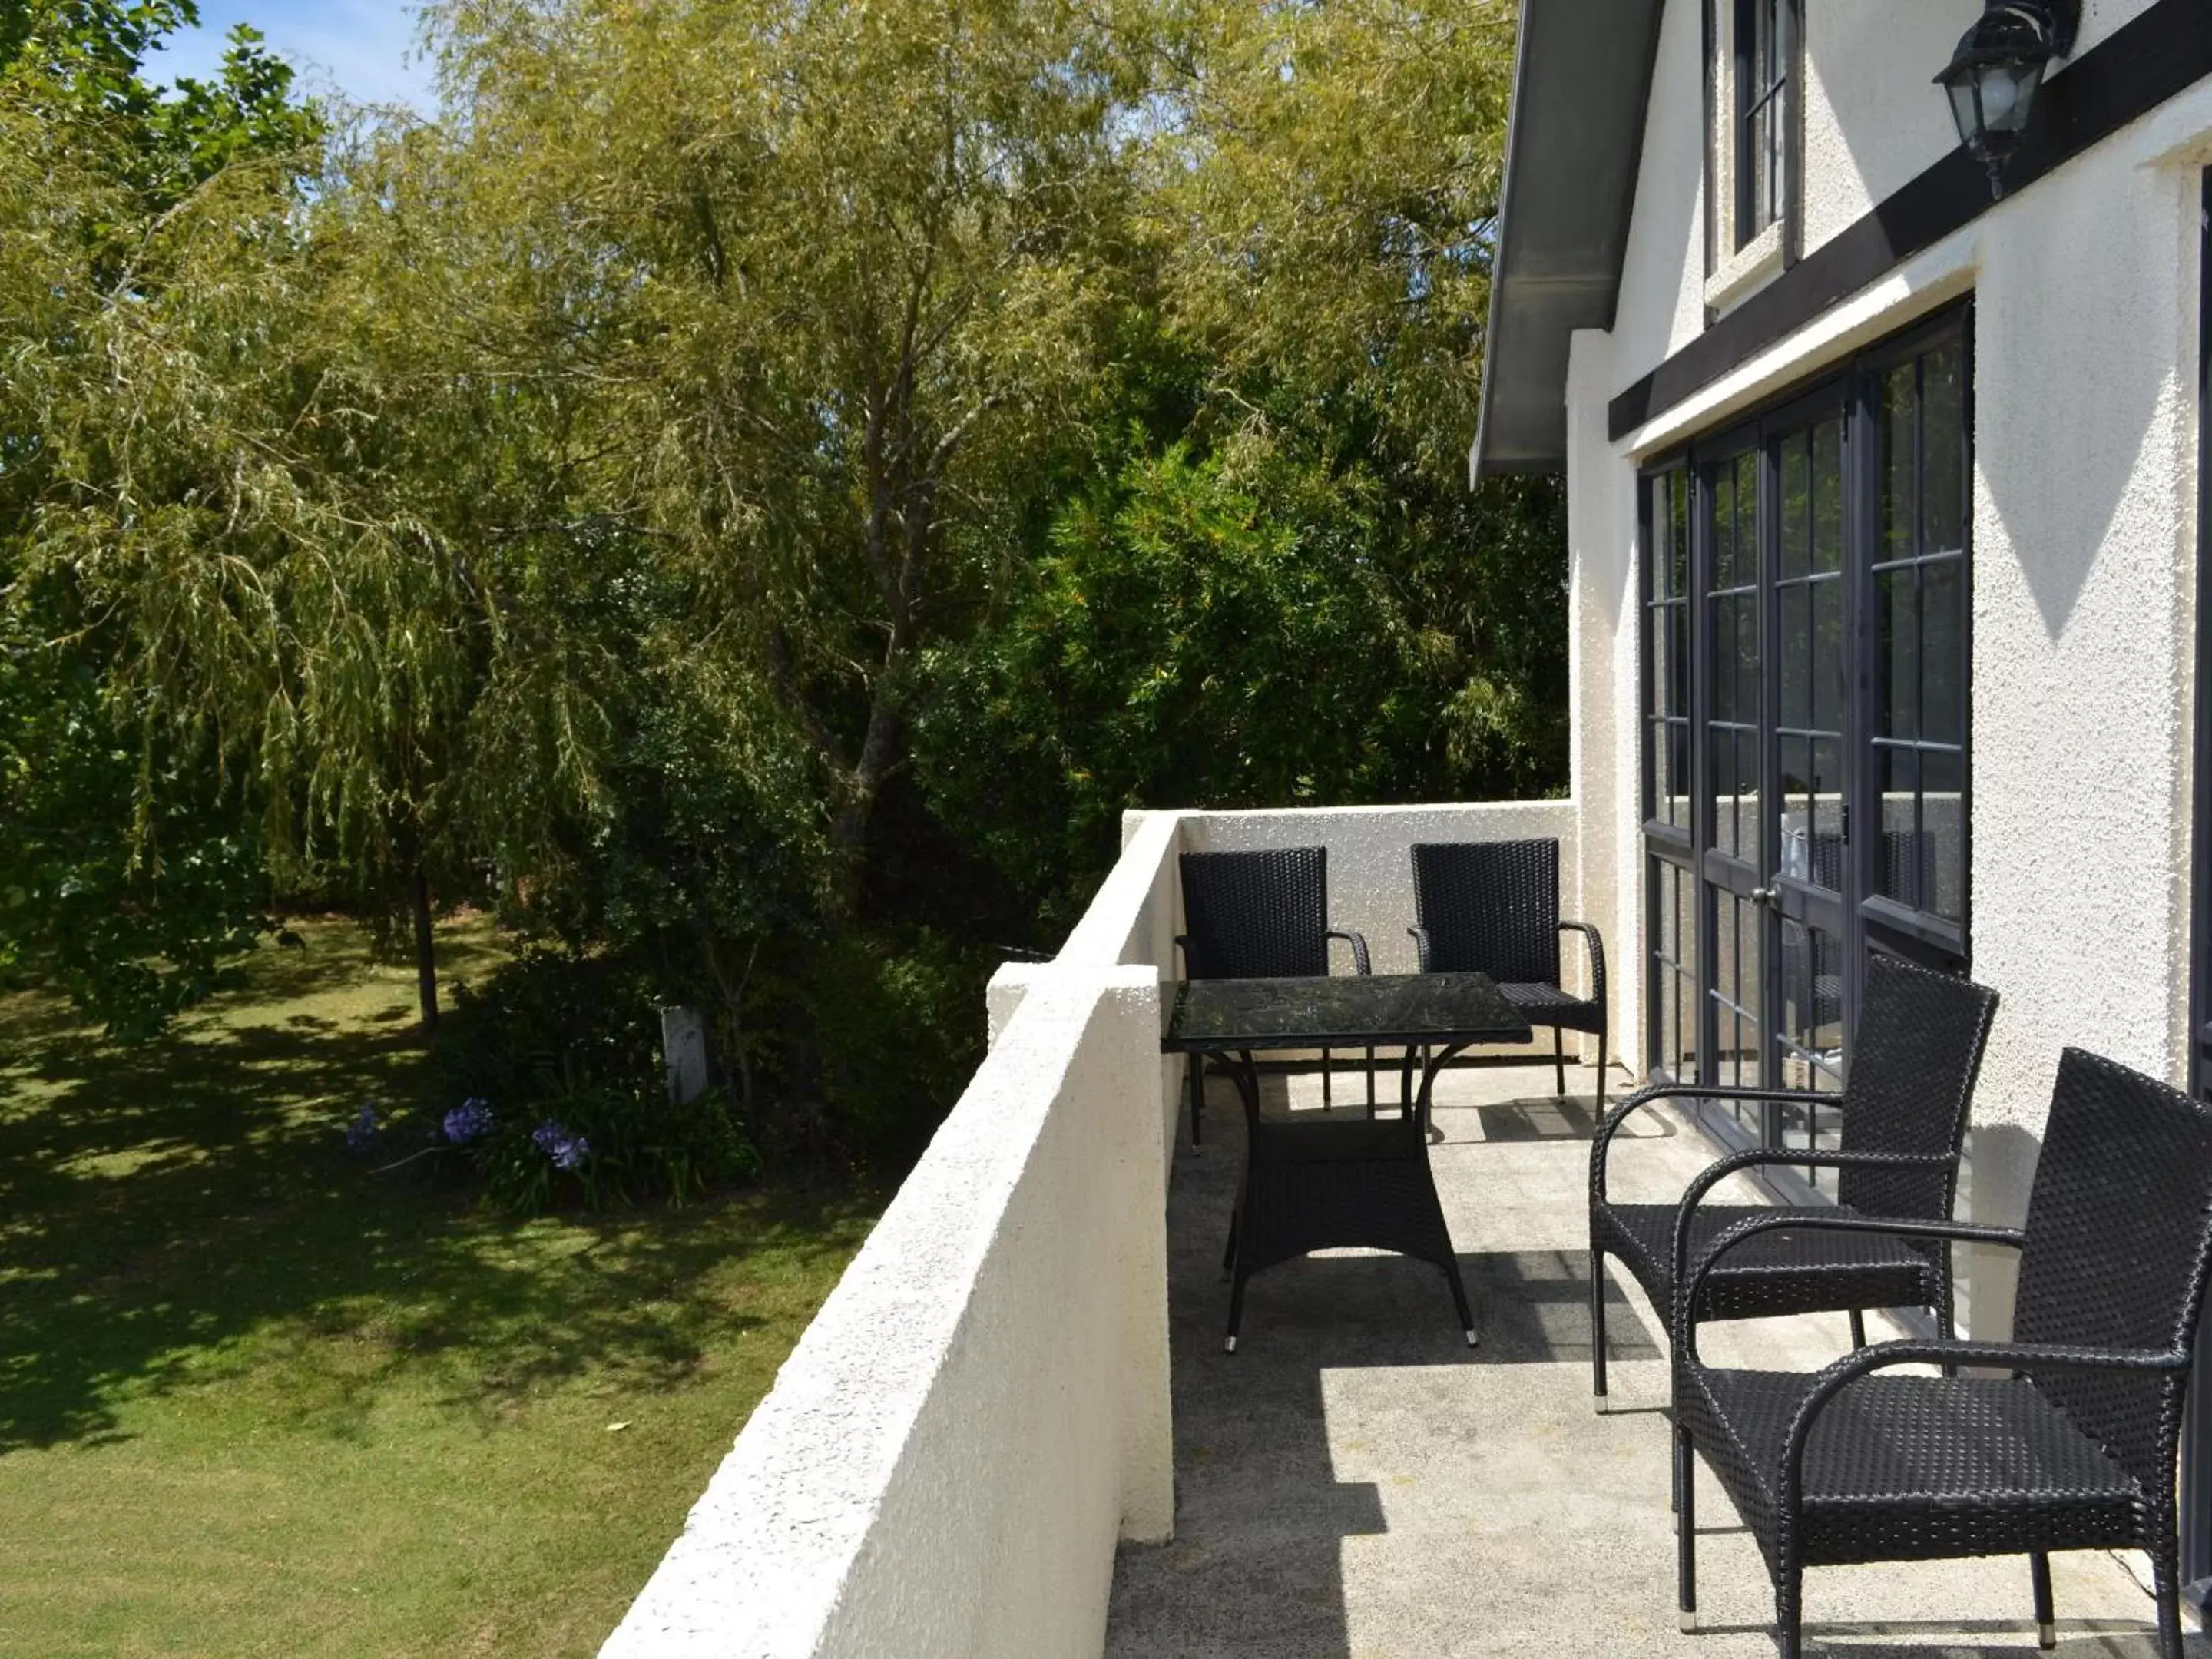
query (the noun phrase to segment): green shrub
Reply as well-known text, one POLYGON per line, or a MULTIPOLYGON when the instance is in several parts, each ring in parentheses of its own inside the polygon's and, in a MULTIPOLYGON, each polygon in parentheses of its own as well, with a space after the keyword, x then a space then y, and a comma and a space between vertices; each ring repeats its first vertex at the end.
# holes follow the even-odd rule
POLYGON ((592 1209, 658 1198, 682 1206, 714 1187, 757 1172, 759 1163, 726 1091, 716 1089, 681 1104, 667 1100, 659 1049, 657 1000, 650 975, 620 960, 537 949, 501 967, 480 988, 463 988, 438 1040, 444 1104, 432 1115, 424 1162, 436 1174, 479 1181, 491 1202, 522 1215, 577 1204, 592 1209))
POLYGON ((901 1170, 917 1158, 981 1061, 985 1048, 984 988, 995 954, 925 927, 896 940, 849 934, 824 943, 814 958, 805 988, 820 1048, 822 1097, 861 1160, 886 1171, 901 1170))

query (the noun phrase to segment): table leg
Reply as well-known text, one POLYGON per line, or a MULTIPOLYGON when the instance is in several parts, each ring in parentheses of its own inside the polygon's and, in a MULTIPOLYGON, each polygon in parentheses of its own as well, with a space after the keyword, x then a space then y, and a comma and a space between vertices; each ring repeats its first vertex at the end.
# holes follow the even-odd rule
POLYGON ((1246 1286, 1249 1278, 1240 1247, 1243 1240, 1243 1223, 1249 1204, 1252 1201, 1252 1183, 1255 1178, 1253 1143, 1259 1133, 1261 1096, 1256 1063, 1250 1051, 1240 1051, 1228 1067, 1246 1111, 1248 1137, 1243 1169, 1224 1261, 1224 1273, 1231 1279, 1232 1287, 1224 1352, 1236 1352, 1246 1286))
MULTIPOLYGON (((1432 1123, 1432 1092, 1437 1076, 1447 1063, 1470 1045, 1457 1044, 1424 1053, 1423 1075, 1418 1101, 1418 1128, 1430 1145, 1444 1139, 1432 1123)), ((1460 1317, 1468 1347, 1479 1346, 1480 1335, 1455 1256, 1449 1244, 1448 1226, 1445 1258, 1442 1264, 1460 1317)))
POLYGON ((1440 1143, 1443 1138, 1442 1132, 1435 1127, 1431 1120, 1432 1091, 1437 1075, 1447 1064, 1471 1045, 1463 1043, 1446 1046, 1434 1050, 1424 1049, 1422 1077, 1415 1105, 1415 1112, 1422 1131, 1431 1144, 1440 1143))

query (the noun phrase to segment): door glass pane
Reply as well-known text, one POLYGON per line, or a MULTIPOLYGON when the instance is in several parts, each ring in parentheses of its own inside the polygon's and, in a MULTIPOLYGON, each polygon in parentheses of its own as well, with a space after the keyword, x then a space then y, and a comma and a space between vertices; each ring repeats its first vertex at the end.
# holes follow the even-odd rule
POLYGON ((1876 689, 1879 700, 1875 730, 1883 737, 1911 738, 1917 735, 1921 654, 1917 596, 1918 567, 1909 563, 1879 574, 1876 579, 1876 689))
MULTIPOLYGON (((1760 1079, 1762 953, 1759 939, 1764 917, 1760 907, 1729 891, 1716 890, 1717 955, 1711 981, 1717 1029, 1714 1073, 1718 1083, 1730 1086, 1758 1087, 1760 1079)), ((1735 1109, 1745 1128, 1761 1133, 1761 1116, 1755 1105, 1738 1105, 1735 1109)))
POLYGON ((1813 639, 1815 668, 1813 682, 1815 694, 1812 724, 1823 730, 1840 733, 1844 726, 1844 715, 1848 682, 1848 647, 1844 623, 1844 589, 1840 579, 1828 578, 1814 582, 1810 588, 1814 610, 1813 639))
POLYGON ((1694 1079, 1697 1074, 1697 1018, 1698 1006, 1692 881, 1686 872, 1670 862, 1655 859, 1648 862, 1654 897, 1654 937, 1650 979, 1654 1027, 1654 1064, 1678 1080, 1694 1079))
POLYGON ((1963 347, 1955 342, 1929 352, 1923 360, 1923 550, 1930 553, 1955 550, 1964 547, 1965 489, 1963 347))
POLYGON ((1966 621, 1964 614, 1963 563, 1957 556, 1930 560, 1923 565, 1920 598, 1921 702, 1917 731, 1925 741, 1954 744, 1962 741, 1965 714, 1964 647, 1966 621))
MULTIPOLYGON (((1785 917, 1780 927, 1776 976, 1778 1000, 1775 1032, 1781 1064, 1780 1087, 1833 1095, 1843 1084, 1844 953, 1841 939, 1827 930, 1785 917)), ((1815 1100, 1785 1103, 1778 1111, 1784 1146, 1829 1149, 1840 1142, 1840 1122, 1834 1110, 1815 1100)), ((1803 1173, 1817 1190, 1832 1190, 1832 1171, 1809 1170, 1803 1173)))
POLYGON ((1930 747, 1920 751, 1922 801, 1921 845, 1926 863, 1921 907, 1950 921, 1964 921, 1965 867, 1963 761, 1959 751, 1930 747))
POLYGON ((1844 890, 1844 815, 1843 742, 1840 736, 1816 738, 1812 744, 1813 866, 1810 878, 1814 884, 1832 891, 1844 890))
POLYGON ((1843 495, 1843 424, 1838 420, 1816 429, 1813 447, 1813 568, 1824 573, 1840 573, 1844 567, 1843 495))
POLYGON ((1778 508, 1780 550, 1778 570, 1782 579, 1804 576, 1810 566, 1812 535, 1811 464, 1807 437, 1795 434, 1781 446, 1780 498, 1778 508))
POLYGON ((1883 376, 1876 409, 1878 491, 1875 559, 1882 561, 1909 557, 1917 549, 1917 493, 1915 485, 1917 445, 1917 380, 1915 364, 1907 363, 1883 376))
POLYGON ((1881 849, 1877 862, 1876 891, 1911 908, 1920 908, 1919 860, 1917 846, 1918 757, 1910 746, 1880 746, 1875 750, 1881 824, 1881 849))
POLYGON ((1668 520, 1671 525, 1669 540, 1672 569, 1668 592, 1674 597, 1685 599, 1690 592, 1689 570, 1690 547, 1688 477, 1686 472, 1679 471, 1670 476, 1666 483, 1669 500, 1668 520))
POLYGON ((1801 582, 1783 586, 1778 595, 1779 634, 1776 646, 1781 684, 1779 709, 1781 726, 1787 730, 1804 730, 1814 723, 1813 678, 1815 648, 1814 610, 1814 591, 1811 585, 1801 582))

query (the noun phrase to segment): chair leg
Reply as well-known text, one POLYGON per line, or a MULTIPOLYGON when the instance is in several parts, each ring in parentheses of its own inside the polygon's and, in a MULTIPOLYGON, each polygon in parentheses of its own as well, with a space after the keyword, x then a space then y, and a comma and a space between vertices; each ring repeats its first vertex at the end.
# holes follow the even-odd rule
POLYGON ((1235 1267, 1237 1256, 1241 1207, 1241 1203, 1233 1212, 1224 1255, 1222 1270, 1224 1277, 1228 1276, 1235 1267))
POLYGON ((2157 1541, 2151 1552, 2154 1583, 2157 1625, 2162 1659, 2184 1659, 2183 1632, 2180 1608, 2178 1541, 2170 1528, 2164 1538, 2157 1541))
POLYGON ((1857 1309, 1853 1309, 1849 1311, 1850 1325, 1854 1349, 1863 1349, 1868 1345, 1863 1312, 1857 1309))
POLYGON ((1447 1256, 1443 1265, 1443 1271, 1447 1279, 1468 1346, 1472 1348, 1479 1346, 1480 1335, 1471 1310, 1469 1300, 1455 1257, 1447 1256))
POLYGON ((1598 1042, 1597 1072, 1595 1093, 1596 1115, 1601 1121, 1606 1110, 1607 1070, 1607 1033, 1602 1026, 1597 1035, 1598 1042))
POLYGON ((1322 1074, 1324 1111, 1330 1109, 1333 1103, 1332 1089, 1333 1055, 1330 1050, 1324 1048, 1322 1052, 1322 1074))
POLYGON ((1594 1248, 1590 1253, 1590 1299, 1592 1389, 1595 1398, 1602 1402, 1607 1393, 1605 1292, 1605 1253, 1594 1248))
POLYGON ((2046 1553, 2038 1552, 2030 1554, 2031 1578, 2039 1647, 2047 1650, 2056 1647, 2055 1613, 2049 1556, 2046 1553))
POLYGON ((1793 1560, 1776 1575, 1777 1618, 1780 1659, 1802 1659, 1802 1567, 1793 1560))
POLYGON ((1227 1328, 1224 1342, 1224 1352, 1232 1354, 1236 1352, 1249 1274, 1240 1266, 1237 1268, 1233 1279, 1227 1328))
POLYGON ((1375 1117, 1376 1109, 1376 1050, 1371 1046, 1365 1050, 1366 1114, 1370 1121, 1375 1117))
POLYGON ((1201 1054, 1191 1055, 1188 1074, 1189 1082, 1192 1146, 1195 1147, 1202 1144, 1202 1115, 1204 1101, 1204 1084, 1205 1056, 1201 1054))
POLYGON ((1695 1571, 1694 1483, 1693 1455, 1688 1431, 1677 1428, 1674 1432, 1674 1459, 1677 1511, 1679 1628, 1686 1634, 1697 1630, 1695 1571))
POLYGON ((1565 1095, 1563 1031, 1562 1028, 1554 1026, 1555 1069, 1555 1090, 1557 1094, 1562 1097, 1565 1095))

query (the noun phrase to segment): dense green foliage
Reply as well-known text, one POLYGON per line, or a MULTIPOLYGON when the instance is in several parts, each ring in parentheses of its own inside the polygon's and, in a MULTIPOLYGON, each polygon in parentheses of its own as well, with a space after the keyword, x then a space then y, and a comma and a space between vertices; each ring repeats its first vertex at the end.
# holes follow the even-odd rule
MULTIPOLYGON (((155 93, 143 66, 182 0, 20 0, 0 21, 0 893, 10 957, 132 1032, 204 993, 275 891, 337 896, 389 926, 417 894, 489 903, 570 964, 605 963, 627 1030, 670 999, 712 1010, 733 1115, 762 1154, 903 1158, 916 1150, 979 1054, 981 978, 1006 949, 1048 949, 1111 856, 1121 809, 1543 793, 1563 778, 1564 597, 1556 493, 1541 484, 1466 488, 1511 47, 1510 7, 1487 0, 1442 15, 1396 0, 1259 9, 1238 0, 987 0, 957 8, 618 0, 449 0, 432 11, 446 108, 434 125, 299 106, 285 71, 241 36, 219 85, 155 93)), ((491 988, 520 1029, 544 990, 491 988)), ((579 1091, 647 1087, 570 1061, 579 1091)), ((468 1018, 491 1064, 519 1040, 468 1018)))
MULTIPOLYGON (((251 29, 236 31, 218 82, 179 82, 170 97, 157 97, 139 69, 162 34, 197 16, 187 0, 8 0, 0 9, 0 968, 59 983, 120 1037, 144 1036, 222 981, 225 962, 251 946, 264 921, 271 884, 238 781, 210 767, 191 735, 169 729, 157 688, 118 659, 127 649, 123 595, 102 596, 90 573, 107 550, 94 544, 104 523, 144 535, 187 505, 157 482, 151 500, 137 486, 161 468, 159 438, 133 430, 112 346, 140 308, 161 306, 166 274, 146 253, 150 235, 193 194, 252 179, 262 194, 286 198, 301 155, 323 131, 319 112, 290 99, 291 71, 260 49, 251 29), (135 448, 154 463, 143 470, 122 458, 135 448)), ((212 552, 204 521, 191 543, 212 552)))

